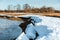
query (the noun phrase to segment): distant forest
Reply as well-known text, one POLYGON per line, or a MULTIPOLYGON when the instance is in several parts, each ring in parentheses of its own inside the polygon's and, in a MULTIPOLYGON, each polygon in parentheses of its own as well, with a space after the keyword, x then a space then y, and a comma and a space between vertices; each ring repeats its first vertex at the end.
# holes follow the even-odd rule
POLYGON ((36 8, 32 7, 28 4, 24 4, 22 10, 20 4, 15 5, 17 6, 9 5, 8 6, 6 10, 0 10, 0 12, 9 12, 7 13, 12 12, 17 12, 21 13, 19 12, 30 13, 60 13, 60 10, 56 10, 52 7, 48 7, 44 6, 40 8, 36 8))

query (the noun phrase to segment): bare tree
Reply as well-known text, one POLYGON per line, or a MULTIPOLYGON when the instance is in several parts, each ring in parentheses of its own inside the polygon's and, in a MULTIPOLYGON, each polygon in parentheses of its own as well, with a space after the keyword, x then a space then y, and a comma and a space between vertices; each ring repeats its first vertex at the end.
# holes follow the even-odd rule
POLYGON ((49 7, 47 8, 50 13, 53 12, 54 12, 54 8, 53 7, 49 7))
POLYGON ((13 5, 8 5, 8 10, 12 10, 13 9, 13 5))
POLYGON ((20 4, 17 4, 17 10, 20 10, 20 4))
POLYGON ((8 10, 10 10, 10 5, 8 5, 8 10))
POLYGON ((24 4, 23 7, 24 10, 29 9, 31 9, 30 5, 26 4, 24 4))

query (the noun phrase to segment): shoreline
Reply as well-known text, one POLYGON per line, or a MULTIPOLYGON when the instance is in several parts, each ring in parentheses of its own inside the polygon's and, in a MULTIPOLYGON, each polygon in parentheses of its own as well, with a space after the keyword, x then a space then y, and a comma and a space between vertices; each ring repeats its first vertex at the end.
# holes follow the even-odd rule
POLYGON ((18 18, 26 15, 35 15, 42 16, 53 17, 60 18, 60 13, 19 13, 21 14, 17 13, 0 13, 0 18, 6 18, 10 20, 18 20, 19 21, 24 19, 18 18))

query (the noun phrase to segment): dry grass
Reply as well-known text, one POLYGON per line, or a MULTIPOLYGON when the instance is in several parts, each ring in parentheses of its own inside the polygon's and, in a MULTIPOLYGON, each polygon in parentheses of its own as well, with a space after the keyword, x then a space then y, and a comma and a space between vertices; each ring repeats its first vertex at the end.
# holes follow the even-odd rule
POLYGON ((0 14, 4 14, 14 16, 19 16, 26 15, 33 14, 40 15, 47 16, 45 15, 56 16, 60 16, 60 13, 0 13, 0 14))
POLYGON ((9 18, 10 20, 14 20, 21 21, 23 19, 19 18, 9 18))
MULTIPOLYGON (((35 15, 33 14, 37 15, 48 16, 56 16, 60 17, 60 13, 28 13, 24 14, 20 13, 0 13, 0 14, 4 14, 12 16, 18 16, 29 15, 35 15)), ((10 20, 18 20, 19 21, 23 19, 19 18, 10 18, 10 20)))

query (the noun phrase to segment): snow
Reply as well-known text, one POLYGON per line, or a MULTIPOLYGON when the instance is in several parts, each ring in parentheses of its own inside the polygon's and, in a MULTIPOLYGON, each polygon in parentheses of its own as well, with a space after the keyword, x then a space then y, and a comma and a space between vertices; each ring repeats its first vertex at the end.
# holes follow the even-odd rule
POLYGON ((29 40, 29 38, 30 38, 34 39, 36 36, 36 32, 40 35, 35 39, 38 40, 60 40, 60 18, 50 17, 43 16, 31 15, 26 16, 28 15, 24 16, 26 17, 30 17, 29 16, 33 19, 35 20, 35 26, 34 26, 31 24, 27 25, 26 32, 25 30, 26 34, 23 32, 22 33, 22 29, 18 26, 21 22, 22 21, 14 21, 6 19, 1 19, 0 17, 0 40, 12 40, 12 39, 17 37, 17 39, 15 40, 21 40, 19 39, 24 40, 29 40))
POLYGON ((31 15, 31 19, 32 19, 36 22, 34 23, 38 23, 42 21, 43 20, 38 17, 32 16, 31 15))
POLYGON ((35 37, 36 34, 34 33, 36 33, 33 25, 32 24, 28 24, 30 25, 27 25, 26 32, 26 36, 31 39, 32 38, 33 40, 36 36, 35 37))
POLYGON ((21 34, 20 35, 16 40, 29 40, 27 36, 26 36, 24 32, 21 34))
MULTIPOLYGON (((30 16, 34 17, 32 16, 36 17, 40 17, 38 18, 42 19, 39 23, 35 23, 34 29, 32 25, 28 25, 26 31, 27 29, 26 33, 26 36, 29 38, 34 38, 34 36, 37 36, 35 34, 36 31, 39 35, 36 40, 60 40, 60 18, 50 17, 43 16, 39 16, 29 15, 30 16), (35 30, 35 32, 33 31, 35 30), (30 27, 29 28, 29 26, 30 26, 30 27), (33 30, 32 31, 32 29, 33 29, 33 30)), ((34 18, 34 20, 37 20, 38 22, 38 20, 34 18)), ((28 16, 27 15, 27 17, 28 17, 28 16)), ((24 37, 24 39, 25 39, 25 38, 24 37)))
POLYGON ((41 37, 49 35, 50 32, 51 34, 52 30, 49 30, 47 26, 45 25, 41 25, 36 27, 35 28, 39 35, 39 38, 41 38, 41 37))

